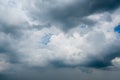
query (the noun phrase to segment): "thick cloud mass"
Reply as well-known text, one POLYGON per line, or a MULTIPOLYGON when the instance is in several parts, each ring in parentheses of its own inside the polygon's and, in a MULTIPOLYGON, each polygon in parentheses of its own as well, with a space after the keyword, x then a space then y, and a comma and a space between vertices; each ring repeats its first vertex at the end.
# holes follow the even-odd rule
MULTIPOLYGON (((87 16, 91 15, 92 14, 105 12, 108 11, 106 12, 110 12, 112 13, 115 9, 119 7, 120 1, 120 0, 102 0, 98 1, 94 0, 90 1, 92 0, 73 0, 75 1, 71 0, 67 1, 69 0, 62 1, 60 0, 54 1, 56 0, 49 0, 51 1, 46 0, 37 2, 37 0, 34 1, 31 1, 31 6, 32 4, 33 6, 31 11, 30 9, 30 16, 31 16, 35 19, 43 21, 43 22, 46 21, 47 23, 56 25, 56 23, 58 27, 61 28, 66 31, 77 26, 81 24, 86 24, 90 26, 92 26, 97 23, 97 21, 93 21, 93 20, 87 18, 87 16)), ((30 5, 27 6, 29 9, 30 5)))
POLYGON ((119 5, 120 4, 120 0, 99 0, 101 1, 94 0, 90 1, 92 0, 82 0, 78 1, 76 0, 75 3, 71 4, 67 6, 65 6, 61 8, 62 7, 58 8, 54 8, 51 12, 52 19, 57 22, 63 23, 64 27, 62 28, 66 30, 76 26, 76 25, 80 25, 78 24, 82 23, 90 25, 94 25, 96 22, 97 21, 93 21, 86 18, 88 16, 92 14, 106 11, 112 11, 116 9, 119 5))
MULTIPOLYGON (((86 80, 86 76, 91 77, 87 73, 92 72, 93 80, 101 80, 99 76, 102 73, 108 73, 107 70, 113 70, 120 69, 120 32, 119 28, 120 22, 120 7, 119 9, 120 4, 120 0, 0 0, 0 80, 6 80, 10 79, 15 80, 27 80, 25 79, 34 80, 37 78, 47 80, 49 79, 56 80, 61 77, 60 75, 67 73, 66 76, 62 75, 62 79, 63 80, 69 79, 70 80, 78 80, 81 78, 78 76, 71 78, 66 77, 68 76, 75 76, 75 74, 81 74, 82 80, 86 80), (22 79, 19 75, 23 72, 22 79), (82 72, 77 72, 78 68, 82 72), (52 76, 54 75, 58 76, 58 78, 52 76), (29 75, 23 75, 27 73, 29 75), (45 78, 46 75, 49 78, 45 78), (41 76, 38 75, 41 74, 41 76)), ((120 72, 113 72, 109 74, 112 75, 110 79, 115 79, 116 74, 120 72)), ((109 79, 103 75, 104 79, 103 80, 109 79)))

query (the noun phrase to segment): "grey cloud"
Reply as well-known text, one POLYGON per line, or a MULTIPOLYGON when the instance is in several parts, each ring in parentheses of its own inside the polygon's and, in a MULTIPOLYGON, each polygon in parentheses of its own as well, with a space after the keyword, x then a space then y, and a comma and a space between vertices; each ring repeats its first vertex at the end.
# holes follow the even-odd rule
POLYGON ((18 36, 20 31, 18 31, 18 29, 15 25, 14 27, 11 25, 6 24, 8 23, 0 23, 0 32, 3 32, 4 33, 13 35, 15 37, 16 36, 17 37, 18 36))
POLYGON ((106 11, 110 11, 110 12, 116 9, 120 4, 120 0, 99 0, 101 1, 95 0, 90 1, 92 0, 85 0, 83 1, 77 1, 74 3, 68 6, 62 7, 64 8, 58 8, 60 7, 51 10, 51 11, 50 15, 54 22, 59 23, 63 25, 63 29, 65 30, 75 27, 77 25, 81 24, 81 23, 90 25, 94 25, 96 22, 93 21, 88 19, 85 19, 86 17, 95 13, 100 13, 106 11))
MULTIPOLYGON (((59 26, 59 27, 65 31, 66 31, 79 25, 80 24, 87 24, 88 26, 92 26, 96 24, 98 22, 87 18, 86 17, 93 14, 105 12, 109 12, 111 13, 116 9, 118 8, 120 4, 120 0, 102 0, 98 1, 94 0, 90 1, 92 0, 82 0, 78 1, 78 0, 73 1, 73 3, 68 4, 62 3, 58 5, 56 4, 60 2, 55 1, 51 0, 53 1, 48 1, 38 2, 36 1, 34 5, 35 5, 37 9, 36 10, 32 9, 34 10, 29 10, 31 15, 29 16, 32 16, 33 20, 38 20, 48 23, 59 26), (47 4, 48 2, 48 6, 47 4), (44 4, 41 4, 42 3, 44 4), (44 6, 41 6, 42 5, 44 6), (59 6, 60 5, 62 6, 59 6)), ((108 20, 109 18, 111 22, 111 17, 106 15, 108 20)))
POLYGON ((5 32, 1 32, 0 35, 1 39, 0 40, 0 54, 4 54, 8 56, 9 59, 10 57, 9 62, 14 63, 16 63, 18 59, 17 58, 18 51, 17 50, 17 45, 15 44, 17 44, 16 40, 12 35, 4 33, 5 32))
POLYGON ((6 35, 10 35, 11 37, 12 38, 19 39, 23 36, 21 35, 24 35, 24 32, 27 30, 33 29, 27 22, 15 25, 14 24, 10 24, 6 22, 3 22, 1 19, 0 22, 0 32, 6 34, 6 35))

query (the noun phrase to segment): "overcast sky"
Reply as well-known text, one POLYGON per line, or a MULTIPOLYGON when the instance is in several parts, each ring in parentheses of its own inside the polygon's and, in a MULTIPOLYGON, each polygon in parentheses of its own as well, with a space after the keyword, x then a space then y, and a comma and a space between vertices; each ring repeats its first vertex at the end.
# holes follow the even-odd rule
POLYGON ((0 0, 0 80, 119 80, 120 78, 119 73, 120 75, 120 0, 0 0))

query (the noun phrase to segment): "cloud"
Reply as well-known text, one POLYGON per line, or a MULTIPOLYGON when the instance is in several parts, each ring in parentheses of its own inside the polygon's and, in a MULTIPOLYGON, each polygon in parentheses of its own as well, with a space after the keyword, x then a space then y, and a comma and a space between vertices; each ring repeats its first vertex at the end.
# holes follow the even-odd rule
POLYGON ((119 61, 120 53, 119 55, 120 45, 120 37, 119 30, 120 18, 120 14, 119 16, 120 10, 119 6, 120 4, 120 0, 89 0, 40 0, 0 0, 0 58, 0 80, 36 80, 40 79, 49 80, 49 79, 56 80, 67 80, 65 79, 74 80, 81 80, 79 79, 85 80, 89 79, 94 80, 107 80, 105 79, 111 80, 115 80, 113 79, 119 80, 119 68, 120 64, 119 61))
POLYGON ((111 61, 114 66, 118 68, 120 67, 120 58, 118 57, 115 58, 111 61))
POLYGON ((57 28, 53 27, 49 28, 50 29, 45 29, 33 31, 29 31, 23 39, 24 40, 20 41, 18 45, 20 49, 19 51, 21 54, 19 55, 23 55, 20 58, 20 63, 21 61, 24 65, 25 64, 32 66, 37 66, 42 67, 52 65, 60 67, 63 66, 63 67, 67 66, 70 67, 81 66, 98 68, 107 67, 111 65, 111 59, 112 59, 117 56, 119 56, 118 51, 119 53, 119 44, 118 46, 119 40, 117 43, 116 40, 116 36, 113 30, 109 32, 108 31, 111 24, 108 24, 108 29, 104 29, 104 27, 97 29, 99 28, 95 28, 87 33, 83 35, 80 35, 79 32, 73 32, 72 35, 67 34, 61 31, 55 32, 53 31, 57 28), (48 33, 53 34, 50 36, 43 36, 46 34, 50 34, 48 33), (47 42, 46 46, 43 41, 44 38, 45 40, 44 40, 46 44, 46 40, 47 41, 47 42), (27 36, 32 35, 29 37, 27 36), (42 41, 43 43, 40 42, 42 41), (47 38, 48 37, 50 38, 47 38), (32 44, 29 44, 30 43, 32 44), (28 53, 30 54, 27 54, 28 53))
POLYGON ((26 9, 29 13, 30 17, 32 17, 33 20, 42 21, 42 23, 48 23, 52 25, 58 25, 56 26, 62 29, 62 30, 67 31, 70 29, 75 27, 81 24, 86 24, 90 26, 90 27, 97 23, 97 21, 86 18, 87 17, 93 14, 106 12, 110 12, 111 13, 119 7, 120 1, 118 0, 103 0, 99 1, 93 0, 94 1, 88 0, 79 0, 81 1, 76 0, 72 0, 68 1, 69 0, 62 1, 58 0, 58 1, 53 0, 49 1, 48 0, 40 1, 34 0, 36 1, 32 1, 28 2, 31 4, 27 4, 26 9), (33 6, 30 6, 31 5, 33 6))
POLYGON ((0 73, 4 71, 5 69, 5 71, 9 69, 10 69, 11 65, 9 62, 8 56, 4 54, 0 54, 0 73))
POLYGON ((66 1, 60 0, 57 1, 53 0, 40 0, 42 1, 34 0, 27 0, 21 1, 15 0, 7 0, 5 1, 1 0, 0 2, 1 6, 0 11, 3 13, 0 13, 0 48, 0 53, 3 53, 10 57, 10 61, 8 62, 17 64, 23 64, 24 66, 35 67, 44 67, 48 66, 65 67, 74 67, 81 66, 86 67, 99 68, 108 67, 112 65, 111 60, 115 58, 115 57, 119 57, 119 51, 120 45, 118 44, 120 41, 117 36, 116 32, 114 32, 114 28, 118 25, 120 20, 119 17, 120 17, 119 12, 120 11, 119 6, 119 0, 108 0, 102 1, 104 0, 98 1, 83 0, 79 1, 75 0, 76 1, 70 0, 71 1, 65 0, 66 1))

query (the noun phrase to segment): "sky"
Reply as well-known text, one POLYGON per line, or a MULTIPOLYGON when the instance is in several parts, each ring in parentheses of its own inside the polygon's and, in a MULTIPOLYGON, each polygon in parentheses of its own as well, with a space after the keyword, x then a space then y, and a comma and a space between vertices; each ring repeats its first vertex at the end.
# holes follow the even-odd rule
POLYGON ((120 0, 0 0, 0 80, 119 80, 120 78, 119 73, 120 75, 120 0))

